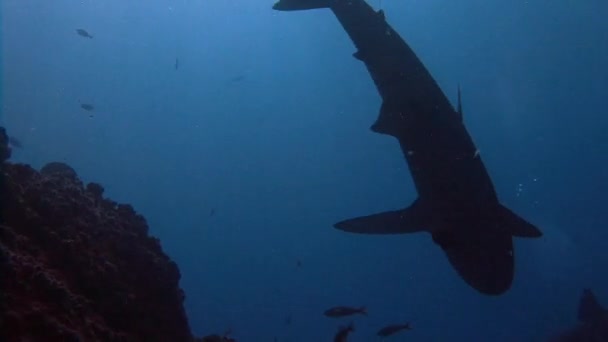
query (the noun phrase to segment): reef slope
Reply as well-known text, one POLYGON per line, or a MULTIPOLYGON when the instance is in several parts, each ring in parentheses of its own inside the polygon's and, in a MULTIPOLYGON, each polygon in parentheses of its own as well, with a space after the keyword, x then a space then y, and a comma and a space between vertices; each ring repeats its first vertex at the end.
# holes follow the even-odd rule
POLYGON ((10 149, 6 133, 0 129, 0 341, 193 341, 183 305, 184 295, 178 284, 180 276, 179 268, 163 251, 158 239, 148 236, 148 226, 144 217, 136 213, 130 205, 117 203, 103 197, 103 187, 94 183, 84 185, 72 168, 62 163, 50 163, 38 171, 27 165, 9 163, 10 149))

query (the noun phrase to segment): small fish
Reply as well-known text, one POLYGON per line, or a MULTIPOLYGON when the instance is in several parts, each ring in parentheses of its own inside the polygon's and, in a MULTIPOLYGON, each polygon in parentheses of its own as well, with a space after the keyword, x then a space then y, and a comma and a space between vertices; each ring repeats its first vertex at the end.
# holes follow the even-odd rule
POLYGON ((83 37, 92 39, 93 37, 93 36, 89 34, 86 30, 82 29, 76 29, 77 34, 83 37))
POLYGON ((179 60, 180 59, 176 58, 174 67, 176 71, 177 69, 178 71, 179 65, 179 60))
POLYGON ((209 216, 211 217, 215 215, 215 208, 212 208, 210 211, 209 216))
POLYGON ((292 321, 292 315, 290 314, 288 314, 285 319, 285 325, 291 325, 292 321))
POLYGON ((301 260, 298 259, 296 262, 296 266, 297 268, 301 268, 302 267, 302 263, 301 260))
POLYGON ((365 307, 356 308, 339 306, 340 307, 334 307, 329 309, 324 312, 324 315, 330 317, 342 317, 357 314, 367 315, 367 312, 365 307))
POLYGON ((334 342, 347 342, 347 338, 349 333, 356 331, 352 322, 349 326, 345 327, 341 327, 334 337, 334 342))
POLYGON ((91 104, 81 103, 81 108, 87 111, 94 111, 94 106, 91 104))
POLYGON ((10 136, 8 137, 9 145, 12 147, 21 149, 22 147, 23 149, 23 143, 22 145, 21 141, 16 138, 12 136, 10 136))
POLYGON ((235 82, 233 83, 239 82, 245 79, 245 76, 243 75, 239 75, 231 79, 231 82, 235 82))
POLYGON ((409 323, 404 323, 406 324, 401 324, 389 325, 381 329, 377 332, 377 335, 383 337, 387 337, 397 333, 403 330, 410 330, 412 329, 409 323))

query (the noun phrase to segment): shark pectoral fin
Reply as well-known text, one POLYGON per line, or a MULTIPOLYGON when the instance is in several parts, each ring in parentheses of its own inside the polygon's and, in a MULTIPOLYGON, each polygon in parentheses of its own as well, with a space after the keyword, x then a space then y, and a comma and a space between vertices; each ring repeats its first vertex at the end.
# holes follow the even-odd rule
POLYGON ((519 237, 534 238, 541 237, 543 234, 538 228, 517 215, 507 208, 505 206, 499 205, 498 212, 498 216, 500 217, 500 221, 504 229, 513 236, 519 237))
POLYGON ((365 234, 399 234, 420 232, 425 230, 423 215, 416 200, 413 205, 403 210, 391 211, 345 220, 337 223, 333 226, 340 230, 352 233, 365 234))

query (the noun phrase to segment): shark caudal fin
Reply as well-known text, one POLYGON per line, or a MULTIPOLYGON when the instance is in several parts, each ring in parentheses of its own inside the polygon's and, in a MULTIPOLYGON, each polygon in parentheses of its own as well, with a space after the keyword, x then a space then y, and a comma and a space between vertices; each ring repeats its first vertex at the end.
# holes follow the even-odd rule
POLYGON ((272 6, 274 10, 285 11, 291 11, 304 10, 324 8, 329 8, 334 0, 280 0, 272 6))
POLYGON ((399 234, 420 232, 426 230, 425 224, 427 221, 425 211, 420 204, 420 200, 416 200, 410 207, 402 210, 391 211, 350 219, 336 223, 334 227, 340 230, 352 233, 365 234, 399 234))

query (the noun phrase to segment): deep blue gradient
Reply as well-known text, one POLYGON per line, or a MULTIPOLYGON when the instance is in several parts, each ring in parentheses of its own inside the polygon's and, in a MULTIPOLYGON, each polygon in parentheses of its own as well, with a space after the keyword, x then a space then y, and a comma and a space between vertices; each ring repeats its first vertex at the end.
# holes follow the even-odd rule
POLYGON ((388 21, 414 49, 453 102, 458 83, 462 89, 465 122, 484 159, 502 203, 544 230, 545 236, 538 240, 516 239, 516 276, 512 290, 499 298, 479 295, 461 280, 427 234, 395 236, 354 236, 335 230, 331 224, 342 219, 405 207, 417 196, 396 140, 369 131, 380 109, 380 99, 362 63, 351 57, 354 47, 329 10, 283 13, 271 11, 272 1, 1 0, 2 104, 0 123, 25 144, 12 159, 39 167, 50 161, 66 161, 87 181, 102 182, 109 197, 132 205, 148 219, 152 234, 159 237, 166 252, 180 265, 190 323, 196 334, 221 333, 230 327, 239 341, 330 341, 338 326, 351 321, 325 318, 322 311, 334 305, 367 305, 369 317, 357 317, 351 342, 375 340, 374 333, 385 324, 410 321, 414 327, 407 341, 537 341, 574 323, 578 298, 583 287, 592 287, 601 301, 608 303, 606 196, 608 189, 608 20, 608 3, 604 0, 572 1, 382 0, 388 21), (93 117, 81 109, 79 101, 96 105, 93 117), (87 29, 95 39, 76 36, 76 28, 87 29), (292 315, 292 325, 284 325, 287 314, 292 315), (181 67, 174 71, 176 57, 181 67))

